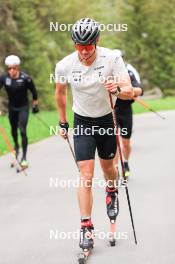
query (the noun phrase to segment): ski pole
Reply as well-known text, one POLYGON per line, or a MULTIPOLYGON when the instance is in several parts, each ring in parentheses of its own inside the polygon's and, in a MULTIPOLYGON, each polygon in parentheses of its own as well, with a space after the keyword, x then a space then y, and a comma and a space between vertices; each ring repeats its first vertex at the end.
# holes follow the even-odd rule
MULTIPOLYGON (((76 159, 75 154, 72 147, 69 139, 68 134, 66 134, 66 139, 67 141, 71 152, 74 160, 78 169, 79 171, 79 169, 76 159)), ((38 116, 35 117, 38 119, 42 124, 43 122, 43 125, 49 129, 50 129, 50 128, 46 122, 38 116)))
MULTIPOLYGON (((79 171, 79 169, 76 159, 75 154, 72 147, 69 139, 68 134, 66 134, 66 139, 67 141, 71 152, 74 160, 78 169, 79 171)), ((50 129, 50 128, 46 122, 37 115, 36 117, 43 125, 49 129, 50 129)))
POLYGON ((66 135, 66 139, 67 141, 71 152, 74 160, 79 171, 80 173, 80 170, 76 159, 75 154, 73 150, 72 146, 69 139, 68 132, 66 135))
MULTIPOLYGON (((3 127, 0 127, 0 131, 8 147, 10 151, 14 157, 16 162, 21 169, 22 169, 22 168, 17 158, 16 159, 15 151, 10 142, 8 139, 8 138, 5 133, 5 131, 1 128, 3 127)), ((28 174, 24 171, 26 170, 22 170, 22 172, 23 172, 26 177, 27 175, 28 174)))
POLYGON ((42 118, 35 114, 35 116, 46 128, 50 130, 50 127, 48 125, 42 118))
MULTIPOLYGON (((116 138, 119 151, 119 155, 122 169, 122 175, 124 179, 125 180, 126 180, 124 166, 122 154, 121 149, 120 141, 118 132, 117 119, 115 109, 113 104, 112 97, 111 93, 109 93, 109 97, 112 111, 114 126, 116 130, 116 138)), ((133 217, 131 206, 129 193, 127 185, 125 183, 125 187, 127 199, 129 210, 131 221, 133 231, 135 242, 136 245, 137 243, 136 233, 135 229, 133 217)))
POLYGON ((150 111, 154 113, 162 119, 165 120, 165 117, 161 115, 156 111, 153 109, 146 103, 142 100, 138 98, 134 98, 134 100, 144 107, 150 111))

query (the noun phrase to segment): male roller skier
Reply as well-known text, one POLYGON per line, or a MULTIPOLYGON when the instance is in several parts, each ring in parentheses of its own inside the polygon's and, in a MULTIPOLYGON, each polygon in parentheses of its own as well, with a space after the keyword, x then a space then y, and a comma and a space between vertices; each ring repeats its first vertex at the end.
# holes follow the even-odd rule
POLYGON ((27 127, 29 112, 28 89, 32 93, 33 101, 32 112, 35 113, 39 112, 37 98, 38 98, 36 89, 33 81, 30 76, 20 70, 20 58, 15 55, 8 55, 5 60, 5 64, 7 68, 7 72, 6 72, 0 76, 0 88, 4 87, 7 93, 8 98, 9 102, 8 106, 9 114, 9 119, 11 127, 11 131, 15 146, 14 147, 16 154, 17 159, 19 151, 18 134, 18 127, 21 133, 22 143, 22 152, 23 150, 21 161, 20 163, 22 167, 28 167, 28 163, 26 158, 28 142, 27 133, 27 127))
MULTIPOLYGON (((126 99, 125 96, 121 96, 123 97, 117 98, 115 105, 115 109, 117 118, 117 122, 120 128, 123 129, 127 129, 127 133, 125 134, 121 134, 122 142, 122 152, 124 160, 124 164, 125 176, 127 179, 130 175, 130 170, 128 161, 131 153, 131 139, 133 123, 132 104, 134 101, 133 99, 129 100, 123 100, 121 99, 126 99)), ((130 78, 132 86, 133 86, 134 96, 135 97, 141 96, 143 93, 143 91, 141 87, 140 77, 138 73, 135 68, 131 65, 126 63, 126 67, 128 71, 130 78)), ((124 57, 123 52, 120 50, 114 50, 115 54, 119 56, 124 57)), ((118 158, 116 153, 115 162, 115 166, 118 166, 118 158)))
POLYGON ((133 98, 133 91, 128 73, 122 58, 116 56, 112 50, 97 46, 100 32, 98 23, 92 19, 88 18, 82 18, 73 25, 72 32, 72 38, 74 42, 76 51, 67 56, 57 63, 55 71, 56 83, 56 91, 55 93, 60 121, 60 133, 65 139, 65 129, 67 132, 69 126, 66 115, 66 91, 67 85, 69 82, 72 90, 73 98, 74 128, 78 129, 83 127, 83 132, 81 131, 78 136, 74 134, 74 147, 76 158, 80 171, 81 183, 78 189, 78 198, 81 218, 80 241, 80 247, 83 249, 89 249, 93 247, 93 240, 91 237, 93 226, 91 218, 91 214, 93 201, 92 192, 91 188, 94 170, 95 151, 97 150, 102 170, 107 183, 106 190, 106 199, 107 213, 110 220, 116 220, 119 208, 118 203, 118 190, 116 186, 117 175, 113 160, 116 152, 116 135, 113 133, 108 134, 107 129, 114 129, 112 114, 109 97, 109 92, 114 94, 113 98, 115 102, 116 96, 125 95, 127 99, 133 98), (100 134, 100 129, 105 129, 105 134, 100 134), (106 80, 110 76, 109 80, 104 82, 102 79, 106 80), (95 132, 92 130, 96 128, 95 132), (117 76, 116 80, 113 79, 117 76))

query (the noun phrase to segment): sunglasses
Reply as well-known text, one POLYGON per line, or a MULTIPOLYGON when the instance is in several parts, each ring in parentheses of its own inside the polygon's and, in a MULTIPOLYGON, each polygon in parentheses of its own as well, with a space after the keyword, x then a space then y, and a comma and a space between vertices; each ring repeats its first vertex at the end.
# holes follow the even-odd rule
POLYGON ((12 67, 8 67, 7 70, 10 71, 12 69, 16 70, 18 68, 14 66, 12 67))
POLYGON ((79 44, 75 44, 75 48, 79 51, 81 52, 82 51, 85 49, 87 51, 92 51, 93 50, 95 45, 94 44, 84 45, 79 44))

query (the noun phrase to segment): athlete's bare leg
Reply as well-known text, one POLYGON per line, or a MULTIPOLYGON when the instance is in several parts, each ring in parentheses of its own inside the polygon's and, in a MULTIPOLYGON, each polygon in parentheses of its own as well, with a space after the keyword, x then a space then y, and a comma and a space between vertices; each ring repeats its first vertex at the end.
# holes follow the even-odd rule
POLYGON ((107 185, 110 187, 116 187, 116 185, 118 181, 118 171, 116 171, 116 169, 114 165, 114 160, 112 159, 108 160, 100 159, 101 168, 102 168, 104 175, 105 179, 110 185, 111 186, 107 185))
POLYGON ((83 161, 77 162, 80 169, 80 175, 81 179, 80 180, 80 184, 78 190, 78 200, 79 204, 80 212, 81 217, 90 217, 91 215, 93 199, 92 192, 92 181, 94 170, 94 160, 87 160, 83 161))
POLYGON ((127 162, 130 156, 131 150, 131 146, 130 139, 122 138, 122 151, 124 159, 125 160, 127 160, 127 162))

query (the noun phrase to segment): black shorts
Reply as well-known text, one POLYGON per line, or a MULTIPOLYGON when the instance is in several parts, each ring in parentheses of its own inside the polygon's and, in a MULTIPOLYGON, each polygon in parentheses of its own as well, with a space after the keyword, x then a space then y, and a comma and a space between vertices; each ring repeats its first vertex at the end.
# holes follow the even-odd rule
POLYGON ((119 126, 121 130, 122 128, 121 135, 122 137, 127 139, 131 139, 130 138, 132 134, 133 121, 132 116, 132 107, 127 107, 126 109, 122 109, 122 111, 120 108, 116 107, 115 108, 117 119, 118 126, 119 126), (124 133, 125 132, 127 133, 124 133))
POLYGON ((74 147, 76 159, 78 161, 88 160, 95 159, 95 152, 97 148, 99 158, 107 160, 112 159, 115 157, 117 146, 116 141, 116 137, 113 130, 114 128, 112 116, 112 113, 106 115, 101 117, 96 118, 84 117, 79 115, 75 113, 74 116, 74 147), (110 134, 106 131, 110 130, 110 134))

